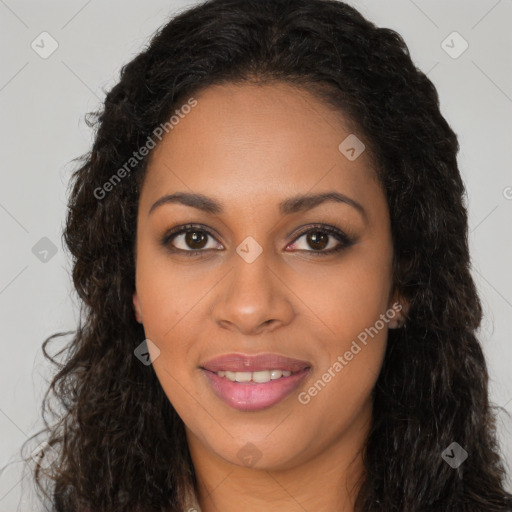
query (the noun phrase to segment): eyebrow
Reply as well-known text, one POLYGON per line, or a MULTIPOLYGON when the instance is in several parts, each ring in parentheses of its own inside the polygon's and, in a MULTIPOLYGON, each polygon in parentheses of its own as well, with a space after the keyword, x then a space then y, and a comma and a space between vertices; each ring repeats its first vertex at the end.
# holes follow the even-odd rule
MULTIPOLYGON (((325 202, 335 202, 347 204, 351 206, 355 209, 367 220, 366 212, 362 205, 353 199, 345 195, 335 191, 308 195, 307 194, 299 195, 286 199, 279 204, 279 210, 283 216, 309 210, 325 202)), ((158 199, 150 208, 148 214, 149 215, 156 209, 165 204, 178 203, 195 208, 210 214, 220 214, 224 213, 224 204, 203 194, 195 193, 178 192, 169 195, 165 195, 158 199)))

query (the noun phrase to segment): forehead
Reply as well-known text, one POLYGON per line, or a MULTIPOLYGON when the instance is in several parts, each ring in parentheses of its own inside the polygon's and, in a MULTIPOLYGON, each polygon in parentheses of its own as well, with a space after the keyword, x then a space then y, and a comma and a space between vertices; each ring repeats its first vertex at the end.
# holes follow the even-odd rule
MULTIPOLYGON (((170 193, 176 190, 197 192, 218 197, 230 201, 264 198, 270 200, 275 192, 278 197, 309 191, 316 192, 334 188, 344 193, 356 195, 360 198, 379 191, 369 154, 365 150, 354 160, 349 160, 340 149, 340 144, 352 135, 347 120, 342 113, 330 107, 305 90, 280 82, 270 84, 214 85, 192 96, 198 102, 191 108, 184 109, 174 120, 173 127, 151 153, 142 195, 154 200, 164 193, 170 193)), ((180 105, 176 105, 174 111, 180 112, 180 105)))

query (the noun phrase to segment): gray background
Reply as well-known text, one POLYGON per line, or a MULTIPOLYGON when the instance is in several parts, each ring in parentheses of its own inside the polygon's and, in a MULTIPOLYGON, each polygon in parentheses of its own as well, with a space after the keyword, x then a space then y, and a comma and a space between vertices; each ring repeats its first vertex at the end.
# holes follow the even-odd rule
MULTIPOLYGON (((88 150, 93 136, 84 121, 85 113, 97 109, 105 91, 117 81, 119 68, 137 54, 152 33, 171 15, 195 2, 151 0, 142 2, 85 0, 47 1, 0 0, 0 92, 2 153, 0 199, 0 223, 3 241, 0 259, 0 303, 3 356, 0 360, 0 468, 11 462, 0 476, 0 512, 33 510, 30 481, 18 461, 21 442, 41 428, 40 406, 50 370, 41 352, 42 341, 54 332, 74 329, 79 314, 70 279, 70 265, 60 239, 66 211, 67 186, 74 159, 88 150), (30 46, 34 40, 39 52, 51 50, 50 38, 39 35, 46 30, 58 44, 58 49, 45 60, 30 46), (58 251, 41 262, 48 241, 39 241, 46 236, 58 251)), ((397 30, 408 44, 414 63, 429 75, 439 92, 442 112, 460 138, 459 163, 468 191, 473 271, 483 302, 485 316, 479 336, 489 362, 491 401, 512 413, 511 335, 512 295, 512 244, 510 223, 512 216, 511 130, 512 104, 512 31, 512 0, 363 0, 349 2, 376 24, 397 30), (463 40, 450 34, 456 30, 470 46, 461 54, 463 40)), ((512 422, 503 412, 498 415, 500 439, 509 468, 512 464, 512 422)), ((63 345, 58 340, 50 352, 63 345)))

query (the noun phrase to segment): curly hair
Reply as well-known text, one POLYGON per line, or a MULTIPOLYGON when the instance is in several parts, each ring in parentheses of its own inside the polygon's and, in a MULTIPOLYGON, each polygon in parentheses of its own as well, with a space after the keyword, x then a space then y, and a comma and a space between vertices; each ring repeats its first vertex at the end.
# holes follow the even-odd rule
POLYGON ((119 82, 108 92, 100 110, 87 116, 87 123, 96 130, 94 143, 71 176, 67 219, 63 237, 73 259, 72 279, 81 303, 77 331, 53 334, 43 342, 42 351, 57 369, 45 394, 42 409, 45 426, 44 432, 48 446, 58 454, 56 462, 43 470, 39 463, 34 470, 35 483, 50 500, 53 512, 116 511, 146 512, 150 510, 183 512, 187 489, 198 489, 183 423, 166 396, 151 365, 143 366, 133 352, 145 337, 143 327, 135 319, 132 302, 135 283, 135 240, 138 200, 149 157, 144 158, 100 200, 96 193, 186 98, 214 84, 284 82, 310 92, 349 119, 368 142, 389 207, 394 253, 393 282, 409 305, 406 328, 390 330, 383 366, 375 387, 372 424, 364 451, 365 473, 356 504, 357 512, 494 511, 512 510, 512 496, 504 490, 505 471, 498 446, 494 411, 488 397, 488 371, 476 334, 483 312, 470 269, 465 191, 457 161, 458 138, 440 112, 438 94, 432 82, 413 63, 406 45, 398 32, 372 24, 350 5, 334 0, 209 0, 177 14, 154 35, 146 48, 122 68, 119 82), (440 454, 455 440, 470 454, 466 461, 454 470, 440 454), (72 341, 52 357, 46 345, 55 338, 73 333, 72 341), (50 396, 56 396, 62 410, 51 426, 46 418, 50 396), (56 360, 64 352, 64 362, 56 360))

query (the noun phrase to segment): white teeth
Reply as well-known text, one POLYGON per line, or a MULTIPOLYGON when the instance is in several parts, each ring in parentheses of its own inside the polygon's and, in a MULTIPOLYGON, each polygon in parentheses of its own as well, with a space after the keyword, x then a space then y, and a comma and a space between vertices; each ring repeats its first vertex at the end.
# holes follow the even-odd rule
POLYGON ((248 372, 241 372, 221 371, 215 372, 221 377, 225 377, 229 380, 236 382, 247 382, 251 381, 258 383, 264 383, 284 377, 289 377, 292 373, 291 371, 271 370, 262 370, 264 371, 248 372))
POLYGON ((235 375, 235 380, 238 382, 246 382, 250 381, 252 376, 251 372, 236 372, 235 375))
MULTIPOLYGON (((265 371, 257 371, 252 373, 252 379, 254 382, 261 383, 265 383, 270 381, 271 379, 271 372, 267 370, 265 371)), ((281 373, 278 370, 277 373, 281 373)))

